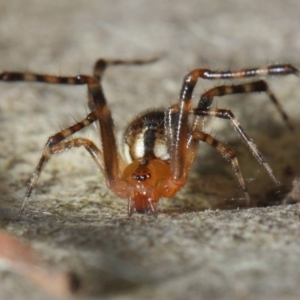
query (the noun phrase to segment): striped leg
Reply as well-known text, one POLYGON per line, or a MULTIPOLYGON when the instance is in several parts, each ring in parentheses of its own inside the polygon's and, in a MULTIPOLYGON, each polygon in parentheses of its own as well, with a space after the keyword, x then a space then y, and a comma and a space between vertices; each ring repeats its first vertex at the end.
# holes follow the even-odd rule
POLYGON ((102 76, 107 66, 112 65, 118 65, 122 64, 126 65, 133 64, 140 64, 154 61, 157 59, 153 59, 146 61, 139 60, 127 61, 116 60, 112 61, 107 61, 99 59, 96 63, 94 69, 94 82, 88 82, 89 108, 95 111, 99 121, 104 164, 104 174, 106 178, 107 186, 119 195, 124 195, 124 183, 120 178, 120 169, 119 162, 121 159, 118 153, 116 140, 114 132, 114 125, 111 113, 107 105, 106 99, 104 95, 101 83, 102 76))
POLYGON ((113 60, 101 59, 97 60, 95 64, 94 65, 94 71, 93 73, 95 79, 96 77, 99 81, 102 78, 103 74, 107 67, 113 66, 124 65, 128 66, 133 65, 140 65, 149 64, 157 61, 159 59, 157 58, 149 58, 151 59, 147 59, 141 60, 143 59, 125 60, 113 60))
MULTIPOLYGON (((270 99, 274 104, 291 131, 295 128, 289 123, 287 114, 285 112, 282 106, 269 88, 266 82, 262 80, 258 80, 253 82, 235 85, 223 85, 215 87, 202 94, 196 109, 205 111, 209 110, 210 107, 213 101, 214 97, 227 95, 234 94, 248 93, 257 92, 266 92, 270 99)), ((191 163, 189 161, 193 161, 193 156, 195 155, 196 149, 198 145, 198 140, 193 139, 193 136, 190 136, 187 148, 190 149, 189 153, 191 154, 187 163, 187 164, 191 163)), ((195 115, 194 118, 191 131, 201 131, 203 126, 203 119, 200 115, 195 115)))
POLYGON ((0 73, 0 81, 10 82, 21 81, 41 82, 45 83, 54 84, 81 85, 87 85, 88 91, 88 104, 92 112, 86 119, 71 127, 60 132, 49 138, 41 158, 35 171, 31 179, 30 184, 25 197, 20 214, 21 215, 30 195, 43 167, 51 155, 51 147, 58 144, 64 139, 88 125, 98 120, 100 129, 101 140, 102 144, 103 162, 102 170, 106 178, 107 185, 117 193, 122 194, 124 190, 124 184, 120 179, 120 174, 119 165, 122 160, 118 154, 116 141, 114 133, 114 127, 112 117, 106 101, 101 83, 102 76, 107 67, 113 65, 137 65, 149 63, 156 61, 156 59, 142 60, 109 60, 107 61, 100 59, 95 64, 93 76, 82 75, 74 76, 60 76, 44 75, 25 72, 4 72, 0 73))
MULTIPOLYGON (((93 76, 84 75, 70 76, 60 76, 40 74, 33 73, 27 72, 17 72, 3 71, 0 75, 0 81, 11 82, 21 81, 30 82, 36 82, 52 84, 80 85, 88 85, 101 80, 105 71, 109 66, 126 65, 141 65, 156 62, 159 58, 153 58, 149 59, 123 60, 110 60, 100 59, 96 61, 93 72, 93 76)), ((95 106, 93 102, 89 101, 89 107, 91 111, 94 110, 95 106)))
MULTIPOLYGON (((141 60, 143 59, 127 60, 111 60, 101 59, 97 60, 95 64, 94 65, 93 76, 96 81, 101 82, 104 73, 107 68, 111 66, 126 65, 124 66, 149 64, 157 61, 159 59, 157 58, 150 58, 152 59, 147 59, 141 60)), ((95 103, 89 97, 89 101, 88 103, 90 110, 94 110, 95 108, 95 103)))
POLYGON ((103 155, 105 168, 105 175, 107 179, 108 186, 113 189, 116 188, 117 183, 119 180, 119 156, 117 152, 117 147, 114 132, 114 127, 112 117, 106 101, 100 80, 107 66, 124 64, 125 65, 137 65, 149 63, 156 61, 158 59, 140 60, 110 60, 106 61, 101 59, 95 63, 94 72, 94 77, 85 75, 71 76, 61 76, 43 75, 31 73, 11 72, 4 72, 0 73, 0 81, 4 81, 8 82, 15 81, 22 81, 41 82, 53 84, 83 85, 87 85, 88 89, 88 104, 91 111, 95 110, 96 116, 99 121, 103 155))
POLYGON ((197 109, 192 109, 192 113, 198 116, 211 117, 221 118, 225 119, 229 119, 234 127, 234 128, 249 147, 253 155, 257 160, 260 164, 262 164, 269 174, 269 175, 272 179, 277 185, 281 184, 275 176, 272 170, 265 160, 263 156, 251 138, 247 135, 239 122, 231 111, 226 109, 201 110, 197 109))
POLYGON ((201 131, 201 132, 196 131, 192 133, 194 139, 196 139, 205 142, 216 149, 222 156, 222 157, 231 162, 233 170, 239 182, 239 184, 243 192, 246 199, 247 204, 250 205, 251 203, 250 197, 246 187, 246 185, 239 167, 238 160, 233 149, 223 144, 208 134, 205 133, 201 131))
POLYGON ((224 85, 218 86, 213 88, 201 95, 201 97, 197 107, 199 109, 204 109, 202 110, 208 109, 211 105, 215 96, 222 96, 232 94, 250 93, 257 92, 266 92, 270 99, 274 104, 291 131, 295 128, 291 125, 288 120, 288 116, 284 110, 282 106, 278 101, 276 97, 269 88, 267 83, 262 80, 258 80, 260 81, 256 81, 248 83, 236 85, 224 85))
POLYGON ((97 60, 94 66, 93 76, 84 75, 72 76, 59 76, 51 75, 39 74, 28 72, 18 72, 4 71, 0 73, 0 81, 11 82, 22 81, 47 83, 52 84, 80 85, 88 85, 86 84, 91 83, 96 79, 101 81, 103 74, 107 67, 111 66, 120 65, 138 65, 149 64, 157 61, 159 58, 152 58, 148 59, 124 60, 109 60, 101 59, 97 60))
MULTIPOLYGON (((19 213, 19 218, 20 218, 27 204, 28 200, 37 181, 42 171, 46 164, 49 160, 52 154, 61 152, 63 150, 68 149, 68 142, 63 143, 64 140, 82 129, 88 126, 97 120, 97 116, 95 112, 91 112, 85 119, 51 136, 48 140, 39 161, 37 166, 30 180, 21 209, 19 213)), ((98 162, 97 164, 99 168, 103 171, 104 166, 103 165, 102 154, 100 150, 96 150, 92 146, 89 148, 94 149, 94 154, 93 158, 96 157, 98 162)))
POLYGON ((119 160, 113 127, 113 122, 110 111, 107 106, 101 83, 93 77, 84 75, 72 76, 62 76, 42 75, 30 73, 8 72, 4 72, 0 74, 0 80, 5 81, 26 81, 41 82, 55 84, 82 85, 88 85, 89 106, 93 112, 95 108, 95 114, 92 115, 99 121, 103 155, 105 168, 105 175, 109 183, 109 187, 113 188, 115 182, 119 181, 119 160))
POLYGON ((211 80, 225 79, 223 80, 232 79, 238 79, 252 77, 277 76, 281 74, 281 76, 293 74, 300 77, 300 71, 296 68, 289 64, 277 65, 271 65, 264 67, 249 69, 244 69, 233 71, 214 71, 207 69, 196 69, 192 71, 185 76, 182 88, 180 94, 180 100, 190 99, 192 95, 195 86, 199 78, 211 80))
MULTIPOLYGON (((174 130, 167 131, 169 136, 170 144, 170 151, 171 155, 170 162, 171 169, 174 182, 179 182, 183 180, 186 175, 187 164, 184 158, 186 155, 186 145, 192 144, 193 140, 188 135, 188 117, 191 106, 191 100, 195 86, 199 78, 212 80, 221 79, 231 79, 266 76, 285 75, 293 74, 300 77, 300 71, 290 64, 283 64, 281 65, 272 65, 264 67, 251 69, 244 69, 233 71, 214 71, 207 69, 196 69, 192 71, 185 76, 179 96, 179 100, 176 106, 168 110, 167 115, 167 124, 174 124, 174 130)), ((276 99, 274 100, 273 94, 269 94, 267 89, 266 91, 277 106, 284 118, 285 116, 276 99)), ((207 109, 209 103, 205 105, 205 101, 199 105, 203 107, 207 109)), ((194 123, 195 128, 199 129, 201 127, 196 124, 198 121, 197 117, 194 123)), ((274 179, 273 173, 268 170, 270 176, 274 179)), ((196 145, 196 141, 193 146, 194 147, 196 145)), ((193 161, 189 159, 188 162, 193 161)))

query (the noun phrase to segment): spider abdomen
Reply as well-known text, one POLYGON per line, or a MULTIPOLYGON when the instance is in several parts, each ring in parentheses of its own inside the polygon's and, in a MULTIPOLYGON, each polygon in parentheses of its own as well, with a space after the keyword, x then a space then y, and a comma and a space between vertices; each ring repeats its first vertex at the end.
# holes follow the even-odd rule
POLYGON ((142 114, 131 122, 126 129, 124 133, 124 155, 127 161, 130 162, 137 159, 144 158, 156 158, 162 160, 168 160, 170 156, 168 149, 167 141, 167 137, 165 131, 165 112, 162 110, 156 110, 154 111, 148 111, 142 114))

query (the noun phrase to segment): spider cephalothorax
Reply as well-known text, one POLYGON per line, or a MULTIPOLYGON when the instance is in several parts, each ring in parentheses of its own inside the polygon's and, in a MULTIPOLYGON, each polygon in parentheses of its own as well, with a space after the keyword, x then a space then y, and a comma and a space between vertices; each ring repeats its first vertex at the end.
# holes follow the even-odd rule
POLYGON ((118 152, 113 126, 113 120, 104 95, 101 82, 103 74, 107 67, 113 65, 135 65, 149 63, 157 59, 128 61, 118 60, 106 60, 100 59, 95 63, 93 76, 83 75, 73 76, 56 76, 14 72, 0 72, 0 81, 32 81, 56 84, 87 85, 88 91, 88 104, 91 111, 85 119, 51 136, 48 140, 44 150, 30 181, 20 213, 21 215, 43 168, 52 155, 74 147, 85 147, 92 157, 106 179, 107 186, 122 198, 128 199, 128 213, 132 215, 133 211, 156 214, 156 204, 161 197, 173 197, 185 184, 200 141, 207 143, 212 146, 226 159, 230 161, 247 203, 250 204, 250 198, 233 149, 225 145, 203 131, 203 125, 205 118, 210 117, 229 119, 240 137, 250 149, 253 155, 265 168, 275 183, 279 184, 271 169, 254 143, 248 136, 231 111, 226 109, 216 108, 211 108, 214 97, 232 94, 259 92, 265 92, 277 108, 291 130, 293 128, 288 122, 288 118, 282 107, 264 80, 258 80, 246 83, 231 85, 224 84, 213 88, 202 94, 198 103, 194 108, 191 103, 194 88, 199 78, 206 79, 230 79, 292 74, 300 76, 300 72, 290 64, 274 65, 259 68, 220 72, 207 69, 195 69, 185 76, 179 95, 178 102, 166 109, 151 110, 142 114, 132 121, 124 132, 124 158, 118 152), (82 138, 67 139, 77 132, 95 122, 99 125, 102 149, 98 149, 92 141, 82 138))

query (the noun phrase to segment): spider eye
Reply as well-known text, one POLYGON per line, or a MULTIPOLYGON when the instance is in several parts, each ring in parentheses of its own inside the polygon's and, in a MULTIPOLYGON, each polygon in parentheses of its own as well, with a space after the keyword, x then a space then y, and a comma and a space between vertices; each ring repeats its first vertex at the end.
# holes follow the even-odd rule
POLYGON ((151 178, 151 174, 149 169, 146 167, 142 165, 140 165, 132 175, 132 179, 139 181, 139 182, 144 181, 151 178))

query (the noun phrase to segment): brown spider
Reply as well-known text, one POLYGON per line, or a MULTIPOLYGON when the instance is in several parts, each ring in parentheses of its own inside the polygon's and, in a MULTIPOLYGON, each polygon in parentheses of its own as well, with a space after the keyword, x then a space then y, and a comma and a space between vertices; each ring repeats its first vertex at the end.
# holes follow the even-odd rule
POLYGON ((242 127, 230 110, 218 108, 211 108, 214 97, 232 94, 256 92, 266 92, 277 108, 291 130, 293 128, 288 122, 288 117, 265 81, 261 80, 234 85, 221 85, 213 88, 202 94, 197 106, 193 108, 191 102, 194 88, 199 78, 206 79, 228 79, 274 75, 284 75, 293 74, 300 76, 299 70, 289 64, 273 65, 259 68, 220 72, 207 69, 196 69, 187 74, 184 78, 178 102, 165 110, 151 110, 142 114, 130 123, 125 131, 124 138, 124 155, 127 162, 118 153, 114 131, 113 120, 103 92, 101 81, 104 72, 108 66, 117 65, 136 65, 154 62, 157 59, 143 60, 106 60, 100 59, 95 63, 93 76, 82 75, 66 77, 15 72, 0 72, 0 81, 31 81, 58 84, 81 85, 86 84, 88 89, 88 104, 91 111, 85 119, 53 135, 49 138, 36 168, 31 178, 19 215, 21 215, 43 168, 52 155, 74 147, 85 147, 105 177, 107 186, 122 198, 128 198, 128 214, 131 215, 135 209, 138 213, 149 213, 156 214, 156 204, 161 197, 172 197, 185 185, 191 166, 194 160, 199 141, 203 141, 214 147, 225 159, 230 160, 234 171, 247 203, 250 204, 250 198, 233 149, 218 141, 210 135, 202 131, 204 119, 210 117, 229 119, 242 140, 247 144, 256 160, 263 165, 275 183, 279 184, 271 169, 254 143, 247 135, 242 127), (66 139, 94 122, 98 122, 102 147, 101 151, 91 140, 83 138, 66 139))

